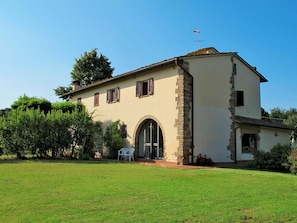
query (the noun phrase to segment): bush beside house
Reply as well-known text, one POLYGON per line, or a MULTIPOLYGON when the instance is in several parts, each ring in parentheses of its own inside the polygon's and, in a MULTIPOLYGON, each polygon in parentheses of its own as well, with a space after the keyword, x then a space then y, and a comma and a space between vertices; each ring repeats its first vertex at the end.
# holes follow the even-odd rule
POLYGON ((289 155, 291 151, 290 145, 285 145, 277 144, 268 152, 263 151, 259 150, 255 150, 253 153, 254 157, 254 160, 249 163, 251 167, 256 169, 269 170, 281 172, 289 172, 290 166, 290 164, 288 160, 289 155))

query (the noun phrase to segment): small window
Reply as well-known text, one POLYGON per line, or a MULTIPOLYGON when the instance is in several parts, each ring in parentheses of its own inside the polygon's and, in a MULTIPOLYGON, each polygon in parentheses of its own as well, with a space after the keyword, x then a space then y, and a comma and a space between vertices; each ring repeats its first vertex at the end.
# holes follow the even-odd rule
POLYGON ((76 100, 79 102, 81 102, 81 97, 80 97, 76 100))
POLYGON ((99 93, 95 93, 94 96, 94 106, 99 106, 99 93))
POLYGON ((120 99, 120 90, 118 86, 117 88, 109 89, 107 91, 107 103, 109 103, 118 102, 120 99))
POLYGON ((234 105, 239 106, 244 106, 244 92, 242 91, 236 91, 235 100, 236 104, 234 105))
POLYGON ((242 137, 242 153, 251 153, 255 150, 257 149, 257 136, 254 134, 244 134, 242 137))
POLYGON ((154 83, 153 78, 150 79, 142 81, 137 81, 136 84, 136 97, 146 96, 151 95, 153 95, 154 91, 154 83))
POLYGON ((234 62, 233 67, 233 74, 236 75, 237 73, 237 66, 234 62))

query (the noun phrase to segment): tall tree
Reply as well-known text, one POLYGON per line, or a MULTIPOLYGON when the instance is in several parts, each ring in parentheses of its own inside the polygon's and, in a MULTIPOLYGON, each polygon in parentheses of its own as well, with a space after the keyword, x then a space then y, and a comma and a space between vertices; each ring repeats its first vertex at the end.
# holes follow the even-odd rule
POLYGON ((297 109, 295 108, 290 108, 290 109, 286 111, 286 114, 287 118, 288 119, 284 120, 284 124, 286 124, 293 127, 297 128, 297 109))
POLYGON ((282 123, 292 127, 297 127, 297 109, 295 108, 291 108, 287 110, 285 109, 281 109, 278 107, 271 109, 269 116, 273 121, 283 122, 282 123))
POLYGON ((275 120, 279 120, 281 122, 286 119, 287 119, 286 109, 285 111, 285 109, 281 109, 278 107, 271 109, 270 114, 270 118, 274 119, 275 120))
MULTIPOLYGON (((71 74, 72 81, 79 81, 81 85, 85 86, 97 81, 112 77, 112 74, 114 70, 115 69, 111 67, 111 63, 107 57, 102 54, 98 55, 97 50, 97 48, 96 48, 89 52, 85 52, 80 58, 76 59, 71 74)), ((67 92, 71 90, 70 86, 65 87, 59 86, 58 88, 54 89, 56 95, 60 96, 67 92)))
POLYGON ((261 114, 262 118, 269 117, 269 113, 263 108, 261 106, 261 114))

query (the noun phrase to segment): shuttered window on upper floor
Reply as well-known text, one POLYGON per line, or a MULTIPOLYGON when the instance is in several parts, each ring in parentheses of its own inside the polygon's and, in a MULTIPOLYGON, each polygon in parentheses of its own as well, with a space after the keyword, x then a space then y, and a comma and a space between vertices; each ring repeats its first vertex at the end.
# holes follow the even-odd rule
POLYGON ((99 93, 95 93, 94 96, 94 106, 99 106, 99 93))
POLYGON ((109 89, 107 91, 107 103, 109 103, 118 102, 120 99, 120 89, 118 86, 117 88, 109 89))
POLYGON ((149 78, 151 79, 141 81, 137 81, 136 84, 136 97, 146 96, 153 95, 154 91, 154 82, 153 78, 149 78))

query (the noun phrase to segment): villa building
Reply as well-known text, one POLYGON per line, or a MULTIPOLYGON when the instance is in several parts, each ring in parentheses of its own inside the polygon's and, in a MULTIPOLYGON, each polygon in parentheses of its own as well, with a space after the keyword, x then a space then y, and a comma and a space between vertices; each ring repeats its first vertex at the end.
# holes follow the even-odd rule
POLYGON ((254 159, 250 151, 257 149, 268 151, 278 143, 284 144, 289 142, 289 134, 292 129, 282 124, 261 120, 260 84, 268 80, 235 52, 218 52, 215 48, 211 47, 196 51, 180 57, 176 57, 153 64, 82 87, 77 83, 73 83, 73 90, 63 95, 71 101, 81 101, 93 115, 95 121, 100 121, 106 125, 112 121, 120 120, 126 128, 127 135, 126 139, 127 147, 135 147, 135 158, 160 159, 170 162, 176 162, 180 164, 188 164, 196 162, 196 158, 199 154, 206 155, 216 162, 234 162, 254 159))

